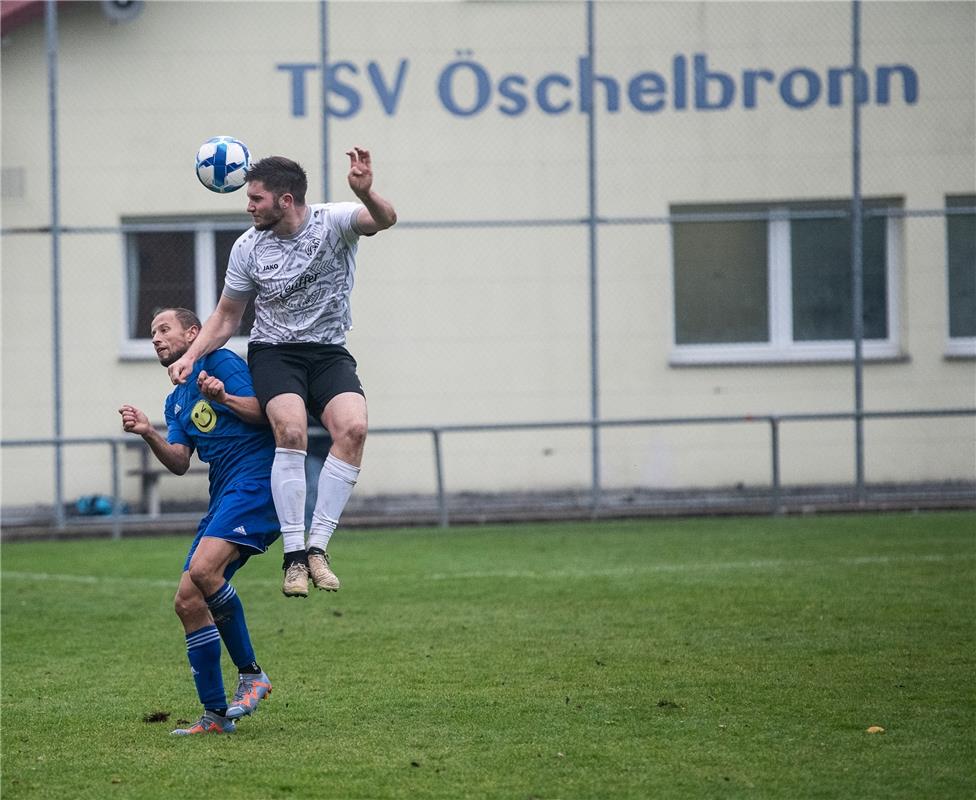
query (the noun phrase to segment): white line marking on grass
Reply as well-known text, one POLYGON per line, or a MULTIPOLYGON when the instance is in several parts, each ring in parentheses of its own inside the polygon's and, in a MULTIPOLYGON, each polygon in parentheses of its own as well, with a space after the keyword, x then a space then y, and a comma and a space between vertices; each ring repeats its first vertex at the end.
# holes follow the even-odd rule
MULTIPOLYGON (((426 580, 510 579, 550 579, 623 578, 646 574, 671 574, 743 570, 772 571, 799 568, 811 568, 837 566, 878 566, 890 564, 933 563, 953 563, 976 560, 976 553, 963 554, 933 554, 929 555, 840 557, 832 559, 765 559, 719 562, 700 562, 649 564, 644 566, 540 570, 505 570, 432 573, 424 576, 426 580)), ((136 577, 83 575, 12 571, 0 572, 4 579, 45 581, 95 585, 109 583, 169 588, 176 588, 178 577, 168 580, 152 579, 136 577)), ((372 573, 364 578, 373 581, 401 581, 404 576, 372 573)), ((263 585, 277 585, 277 581, 255 581, 263 585)))
POLYGON ((97 585, 104 584, 122 584, 171 588, 175 589, 179 581, 178 576, 170 580, 104 575, 95 576, 91 575, 68 574, 10 571, 4 570, 0 575, 5 579, 44 581, 97 585))
MULTIPOLYGON (((424 577, 429 580, 483 579, 523 579, 527 578, 550 579, 608 577, 627 577, 645 574, 665 574, 743 570, 771 571, 798 568, 838 566, 869 566, 905 563, 934 563, 968 561, 976 558, 975 554, 936 554, 924 556, 867 556, 830 559, 771 559, 719 562, 703 562, 652 564, 636 567, 560 569, 542 571, 520 570, 476 571, 451 573, 431 573, 424 577)), ((402 580, 401 576, 374 575, 370 578, 381 580, 402 580)))

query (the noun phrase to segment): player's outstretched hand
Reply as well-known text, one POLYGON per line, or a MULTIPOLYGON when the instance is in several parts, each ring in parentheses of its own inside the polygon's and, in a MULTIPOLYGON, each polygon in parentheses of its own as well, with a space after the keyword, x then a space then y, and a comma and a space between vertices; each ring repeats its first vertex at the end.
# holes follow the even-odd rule
POLYGON ((128 404, 124 404, 119 408, 119 412, 122 417, 122 426, 124 431, 139 435, 143 435, 153 428, 147 416, 140 409, 128 404))
POLYGON ((205 370, 201 370, 198 376, 197 381, 198 388, 203 396, 212 401, 220 403, 225 403, 226 399, 225 387, 222 381, 214 376, 210 376, 205 370))
POLYGON ((353 192, 360 197, 369 192, 372 186, 373 176, 369 151, 359 147, 355 147, 346 153, 350 158, 350 170, 348 176, 348 183, 353 192))

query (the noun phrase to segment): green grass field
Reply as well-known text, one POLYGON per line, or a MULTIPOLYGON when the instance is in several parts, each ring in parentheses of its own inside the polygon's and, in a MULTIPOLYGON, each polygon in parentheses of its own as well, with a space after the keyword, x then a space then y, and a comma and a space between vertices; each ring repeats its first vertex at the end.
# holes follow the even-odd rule
MULTIPOLYGON (((260 662, 274 680, 274 694, 230 736, 170 737, 172 727, 199 714, 181 631, 171 601, 189 537, 4 544, 2 554, 2 798, 198 798, 265 800, 276 798, 565 798, 970 798, 976 795, 976 514, 927 514, 623 521, 388 531, 339 530, 330 549, 344 588, 338 593, 286 600, 279 591, 280 552, 253 560, 236 578, 260 662), (169 714, 167 722, 143 721, 157 711, 169 714)), ((231 690, 237 675, 225 659, 225 681, 231 690)))

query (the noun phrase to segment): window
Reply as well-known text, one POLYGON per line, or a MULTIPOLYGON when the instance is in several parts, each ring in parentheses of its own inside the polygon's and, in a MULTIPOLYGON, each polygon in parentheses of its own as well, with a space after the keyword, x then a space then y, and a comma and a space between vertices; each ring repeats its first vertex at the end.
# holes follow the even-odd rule
POLYGON ((946 217, 947 248, 948 322, 949 343, 947 349, 947 355, 976 356, 976 210, 976 195, 946 197, 946 207, 950 212, 946 217), (956 213, 951 213, 953 209, 961 209, 956 213))
MULTIPOLYGON (((208 220, 171 218, 148 221, 123 220, 126 251, 127 301, 122 356, 130 358, 155 357, 150 341, 149 328, 155 310, 162 306, 182 306, 193 309, 204 321, 213 310, 221 293, 229 255, 234 242, 251 224, 249 218, 234 217, 208 220)), ((242 352, 253 321, 253 308, 249 305, 237 335, 228 345, 242 352)))
MULTIPOLYGON (((757 204, 672 206, 673 304, 674 322, 671 362, 676 364, 838 360, 853 358, 851 236, 848 200, 757 204)), ((898 356, 895 293, 900 221, 884 211, 900 207, 898 200, 866 201, 863 218, 863 355, 870 359, 898 356)))

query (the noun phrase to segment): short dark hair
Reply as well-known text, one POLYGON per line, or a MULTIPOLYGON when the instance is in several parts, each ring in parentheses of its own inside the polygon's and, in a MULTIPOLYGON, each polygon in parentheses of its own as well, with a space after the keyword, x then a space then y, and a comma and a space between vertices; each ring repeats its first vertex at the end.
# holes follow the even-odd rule
POLYGON ((189 329, 192 325, 202 329, 202 324, 198 316, 192 310, 182 307, 161 307, 154 310, 152 316, 153 319, 160 314, 167 311, 172 311, 179 322, 184 329, 189 329))
POLYGON ((304 205, 307 191, 307 174, 300 164, 288 158, 280 156, 270 156, 256 162, 247 170, 246 177, 247 182, 259 181, 277 198, 286 193, 291 194, 297 205, 304 205))

